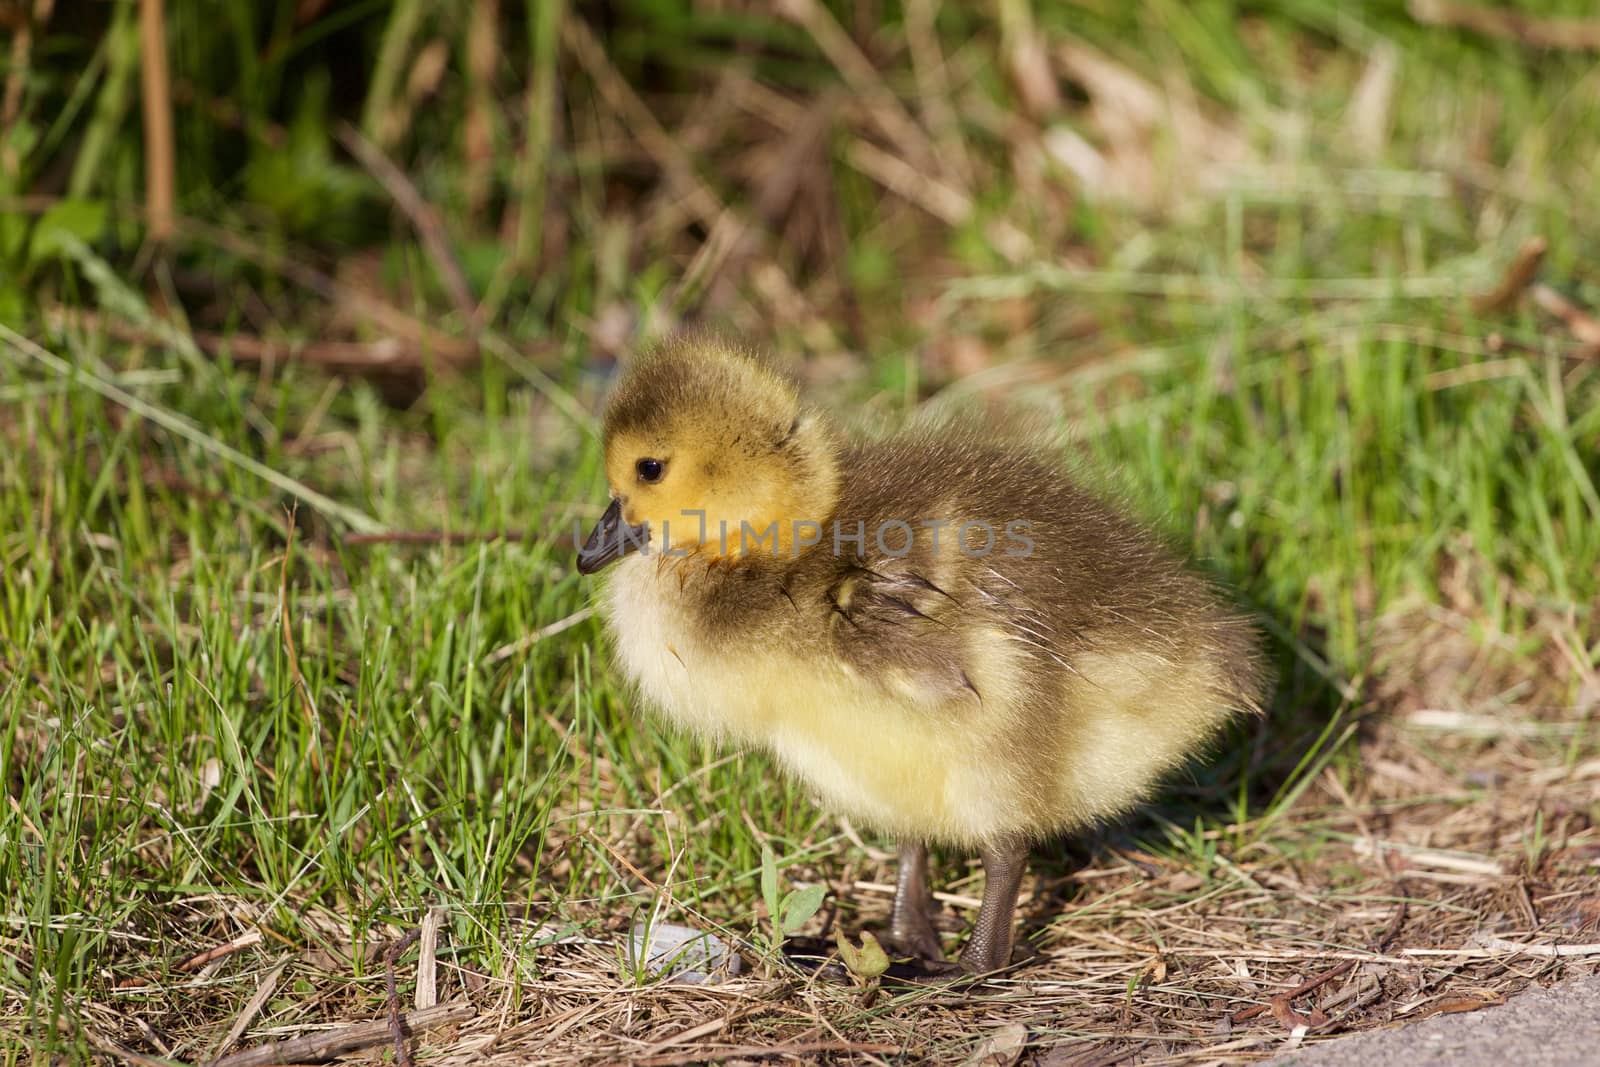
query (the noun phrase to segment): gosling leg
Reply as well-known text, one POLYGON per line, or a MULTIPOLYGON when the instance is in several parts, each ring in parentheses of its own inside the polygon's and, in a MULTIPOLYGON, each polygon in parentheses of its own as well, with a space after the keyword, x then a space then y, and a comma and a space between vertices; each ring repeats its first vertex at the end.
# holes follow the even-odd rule
POLYGON ((940 961, 944 958, 940 941, 930 916, 931 897, 927 886, 927 848, 921 842, 902 842, 899 851, 896 890, 892 906, 889 939, 894 947, 923 960, 940 961))
POLYGON ((971 974, 984 974, 1004 968, 1010 961, 1013 939, 1013 926, 1018 892, 1027 864, 1028 847, 1025 839, 1013 838, 983 846, 979 852, 985 868, 985 890, 976 926, 960 958, 961 969, 971 974))

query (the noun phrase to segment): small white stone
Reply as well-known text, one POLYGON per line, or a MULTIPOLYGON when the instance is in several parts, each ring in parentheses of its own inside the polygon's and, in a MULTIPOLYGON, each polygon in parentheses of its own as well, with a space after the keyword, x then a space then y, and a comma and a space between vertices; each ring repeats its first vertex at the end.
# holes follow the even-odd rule
POLYGON ((653 976, 666 975, 671 981, 686 984, 715 984, 740 971, 741 959, 727 944, 715 935, 688 927, 665 923, 647 924, 642 922, 635 925, 630 934, 628 945, 628 962, 636 968, 642 955, 646 971, 653 976))

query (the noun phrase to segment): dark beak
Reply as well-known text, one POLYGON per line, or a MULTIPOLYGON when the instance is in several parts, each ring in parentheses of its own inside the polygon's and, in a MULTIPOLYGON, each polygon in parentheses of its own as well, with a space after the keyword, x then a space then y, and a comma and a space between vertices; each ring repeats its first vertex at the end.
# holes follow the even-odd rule
POLYGON ((648 529, 647 525, 629 526, 623 521, 621 501, 614 499, 577 553, 577 567, 581 574, 593 574, 632 551, 642 549, 648 542, 648 529))

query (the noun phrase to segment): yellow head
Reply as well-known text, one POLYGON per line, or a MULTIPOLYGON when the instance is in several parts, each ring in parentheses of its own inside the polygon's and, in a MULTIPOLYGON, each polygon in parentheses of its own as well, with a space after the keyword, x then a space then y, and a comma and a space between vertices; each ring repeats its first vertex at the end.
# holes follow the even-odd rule
POLYGON ((765 553, 789 554, 808 540, 810 523, 819 527, 830 517, 837 495, 839 474, 833 437, 822 416, 802 405, 794 384, 760 359, 713 337, 692 336, 665 343, 627 366, 613 391, 605 417, 605 467, 614 503, 579 555, 579 569, 591 573, 643 543, 647 529, 650 549, 724 556, 765 553))

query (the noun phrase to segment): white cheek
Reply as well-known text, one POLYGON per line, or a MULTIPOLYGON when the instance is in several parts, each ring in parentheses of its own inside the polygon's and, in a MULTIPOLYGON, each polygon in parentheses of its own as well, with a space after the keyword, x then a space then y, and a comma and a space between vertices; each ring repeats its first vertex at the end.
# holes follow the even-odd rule
POLYGON ((687 686, 687 670, 673 657, 672 640, 683 628, 656 585, 658 560, 635 554, 616 563, 603 591, 602 611, 613 637, 616 658, 628 677, 651 703, 672 715, 681 703, 687 686))

